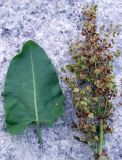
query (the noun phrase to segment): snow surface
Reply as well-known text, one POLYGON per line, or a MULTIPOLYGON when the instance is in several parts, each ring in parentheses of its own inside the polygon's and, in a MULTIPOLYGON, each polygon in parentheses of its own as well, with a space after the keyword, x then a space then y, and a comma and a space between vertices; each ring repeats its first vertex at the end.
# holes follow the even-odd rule
MULTIPOLYGON (((11 60, 17 53, 21 49, 23 42, 30 39, 35 40, 41 47, 45 49, 48 55, 51 59, 57 69, 59 77, 62 76, 61 67, 66 65, 70 60, 68 52, 68 42, 75 39, 79 38, 80 33, 82 26, 82 16, 81 12, 82 8, 86 2, 92 2, 92 0, 0 0, 0 92, 2 94, 5 77, 9 64, 11 60)), ((32 126, 28 129, 21 135, 17 136, 11 136, 6 132, 5 121, 5 114, 2 101, 2 96, 0 96, 0 160, 93 160, 93 154, 89 146, 74 140, 73 136, 79 134, 71 129, 71 123, 76 117, 74 113, 74 109, 71 100, 71 96, 69 91, 66 85, 61 81, 61 86, 66 98, 65 113, 63 117, 59 118, 52 128, 42 127, 43 144, 41 145, 38 144, 38 140, 34 126, 32 126)), ((111 160, 122 160, 122 108, 116 104, 120 100, 119 95, 115 102, 114 122, 113 125, 115 130, 112 135, 107 136, 106 148, 107 148, 111 158, 111 160)), ((98 26, 102 24, 108 24, 111 22, 115 24, 122 24, 122 0, 93 0, 99 5, 98 12, 98 26)), ((119 93, 121 89, 120 84, 120 80, 122 77, 122 56, 114 62, 115 69, 115 74, 119 93)), ((122 51, 122 29, 120 29, 120 34, 116 41, 118 46, 122 51)))

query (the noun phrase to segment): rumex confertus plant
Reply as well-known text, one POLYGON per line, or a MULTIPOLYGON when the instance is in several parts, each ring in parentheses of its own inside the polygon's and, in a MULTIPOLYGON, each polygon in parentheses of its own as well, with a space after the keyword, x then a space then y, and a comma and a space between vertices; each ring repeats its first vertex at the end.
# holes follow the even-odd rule
POLYGON ((105 159, 109 159, 107 154, 103 146, 105 142, 105 134, 112 131, 112 127, 108 124, 108 120, 112 117, 113 110, 113 106, 112 101, 116 96, 117 91, 116 90, 116 85, 114 79, 113 70, 113 66, 112 64, 114 59, 119 55, 119 51, 113 48, 114 44, 117 33, 117 27, 110 24, 109 28, 104 25, 100 27, 99 32, 97 30, 97 5, 89 5, 83 9, 83 13, 84 19, 82 32, 81 34, 85 39, 83 42, 79 40, 75 43, 71 43, 69 49, 71 54, 72 62, 65 67, 62 71, 70 72, 72 76, 65 76, 64 80, 71 90, 73 102, 77 110, 76 114, 78 118, 78 124, 75 123, 73 126, 78 130, 81 130, 85 135, 81 137, 74 137, 78 140, 86 143, 90 145, 94 152, 95 158, 100 160, 105 159))

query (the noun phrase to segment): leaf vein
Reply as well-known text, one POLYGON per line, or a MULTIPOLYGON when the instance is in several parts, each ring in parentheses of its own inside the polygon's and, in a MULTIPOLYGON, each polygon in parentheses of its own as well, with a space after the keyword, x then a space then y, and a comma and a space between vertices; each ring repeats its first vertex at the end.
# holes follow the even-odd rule
POLYGON ((31 62, 32 72, 33 86, 34 99, 34 103, 36 118, 36 123, 39 124, 39 118, 37 105, 37 101, 36 88, 35 76, 34 67, 33 59, 32 54, 31 47, 30 49, 31 62))

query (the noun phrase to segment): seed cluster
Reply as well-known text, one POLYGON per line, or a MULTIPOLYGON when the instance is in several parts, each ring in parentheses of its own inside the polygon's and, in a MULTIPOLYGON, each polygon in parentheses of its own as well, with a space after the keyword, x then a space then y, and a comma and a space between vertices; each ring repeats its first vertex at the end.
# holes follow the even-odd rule
POLYGON ((84 23, 81 35, 86 39, 83 41, 78 41, 70 45, 70 52, 72 53, 72 57, 73 63, 67 65, 64 71, 70 71, 75 77, 75 79, 70 77, 65 77, 65 81, 67 85, 68 85, 72 92, 72 96, 74 105, 77 109, 77 113, 76 114, 79 119, 79 124, 73 124, 73 127, 84 132, 84 137, 74 137, 78 140, 89 144, 93 149, 95 154, 95 158, 98 159, 102 157, 107 157, 107 153, 103 148, 105 133, 113 131, 112 129, 108 124, 107 120, 112 116, 113 108, 112 101, 116 94, 116 85, 114 81, 113 68, 112 63, 114 58, 119 55, 119 52, 112 49, 114 45, 114 37, 117 35, 116 28, 111 24, 109 28, 105 27, 105 25, 101 26, 101 27, 97 33, 96 16, 97 8, 97 5, 88 6, 83 9, 84 23))

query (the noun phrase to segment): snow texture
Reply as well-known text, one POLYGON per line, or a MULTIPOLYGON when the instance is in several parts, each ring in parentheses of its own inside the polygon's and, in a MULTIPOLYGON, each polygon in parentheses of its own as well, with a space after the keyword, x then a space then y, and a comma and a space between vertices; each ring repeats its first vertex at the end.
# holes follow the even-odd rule
MULTIPOLYGON (((70 57, 68 53, 68 42, 75 39, 79 38, 82 26, 82 16, 81 12, 82 8, 87 2, 91 3, 93 0, 0 0, 0 95, 2 92, 5 78, 8 67, 11 60, 18 52, 22 46, 25 41, 31 39, 35 41, 43 48, 44 48, 57 69, 59 77, 62 76, 61 67, 66 65, 70 61, 70 57)), ((65 113, 63 117, 59 118, 52 128, 48 128, 44 125, 42 128, 43 145, 38 145, 38 140, 35 129, 32 125, 21 135, 13 137, 6 132, 5 119, 5 113, 3 107, 2 96, 0 96, 0 160, 94 160, 92 151, 89 146, 79 142, 74 139, 73 136, 79 134, 71 129, 71 124, 76 118, 73 107, 69 90, 65 84, 61 81, 62 89, 65 95, 66 100, 65 105, 65 113)), ((106 137, 107 142, 105 146, 109 153, 111 160, 122 160, 122 108, 116 104, 120 101, 120 97, 116 98, 115 104, 114 119, 113 125, 115 130, 113 134, 106 137)), ((93 2, 98 3, 98 26, 102 25, 103 23, 107 25, 112 22, 114 24, 122 24, 122 0, 96 0, 93 2)), ((122 57, 114 61, 115 70, 114 72, 118 88, 119 93, 121 89, 120 84, 120 80, 122 77, 122 57)), ((122 51, 122 29, 120 29, 120 34, 116 40, 118 46, 122 51)))

